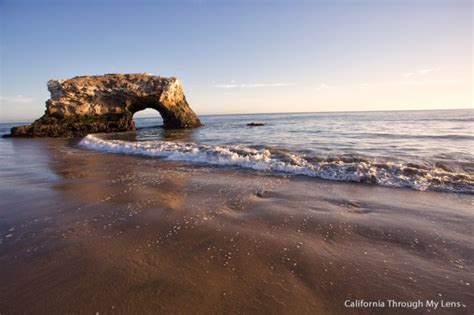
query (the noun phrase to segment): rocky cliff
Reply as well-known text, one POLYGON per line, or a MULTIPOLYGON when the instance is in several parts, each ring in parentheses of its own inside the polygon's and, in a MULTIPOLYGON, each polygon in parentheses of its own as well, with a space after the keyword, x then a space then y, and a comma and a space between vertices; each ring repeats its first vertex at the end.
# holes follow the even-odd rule
POLYGON ((81 76, 66 80, 48 80, 48 88, 52 97, 46 101, 46 110, 43 116, 30 125, 12 128, 10 136, 51 137, 72 137, 83 136, 90 133, 130 131, 136 130, 132 117, 135 112, 148 108, 153 108, 161 114, 165 128, 191 128, 200 126, 201 122, 187 103, 182 87, 178 79, 174 78, 166 78, 144 74, 108 74, 100 76, 81 76))

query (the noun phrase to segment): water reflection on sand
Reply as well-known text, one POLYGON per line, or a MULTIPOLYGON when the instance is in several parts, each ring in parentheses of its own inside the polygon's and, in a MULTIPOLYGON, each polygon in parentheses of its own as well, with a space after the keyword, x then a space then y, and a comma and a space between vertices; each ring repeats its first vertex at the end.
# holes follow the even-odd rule
MULTIPOLYGON (((474 218, 470 196, 453 194, 430 193, 284 176, 270 176, 251 171, 200 167, 151 159, 86 151, 75 147, 76 140, 11 140, 2 169, 0 232, 0 309, 6 313, 43 312, 53 313, 80 312, 88 313, 116 311, 124 313, 179 312, 207 313, 242 312, 343 314, 345 299, 391 299, 402 300, 431 299, 462 302, 467 307, 453 311, 472 314, 473 286, 472 260, 474 256, 472 229, 474 218)), ((166 133, 169 138, 177 137, 187 142, 192 133, 166 133)), ((439 313, 453 314, 452 309, 440 309, 439 313)), ((405 310, 393 309, 384 312, 397 314, 405 310)), ((354 309, 352 313, 368 313, 363 309, 354 309)))

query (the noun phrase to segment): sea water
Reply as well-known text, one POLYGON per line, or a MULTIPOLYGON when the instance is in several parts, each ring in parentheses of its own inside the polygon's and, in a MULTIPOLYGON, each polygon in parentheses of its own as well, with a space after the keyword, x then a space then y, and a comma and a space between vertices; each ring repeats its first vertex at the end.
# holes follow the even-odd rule
MULTIPOLYGON (((339 181, 360 182, 391 187, 406 187, 418 190, 429 190, 447 192, 474 193, 474 137, 473 133, 474 109, 460 110, 313 113, 297 113, 200 116, 203 127, 186 130, 163 130, 161 117, 135 118, 137 132, 125 133, 88 135, 77 144, 85 150, 97 150, 105 152, 146 156, 195 164, 251 169, 274 174, 292 174, 339 181), (252 122, 264 123, 263 126, 246 126, 252 122)), ((2 124, 4 134, 10 125, 2 124)))

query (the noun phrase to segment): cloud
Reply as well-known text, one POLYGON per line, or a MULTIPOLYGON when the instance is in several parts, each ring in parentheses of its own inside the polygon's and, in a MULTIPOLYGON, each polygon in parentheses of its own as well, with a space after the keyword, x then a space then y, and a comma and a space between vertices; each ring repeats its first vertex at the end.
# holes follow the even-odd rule
POLYGON ((437 71, 437 69, 429 68, 427 69, 421 69, 416 72, 420 75, 426 75, 432 72, 437 71))
POLYGON ((410 80, 406 80, 394 83, 394 85, 421 85, 440 84, 451 84, 455 82, 454 80, 442 79, 438 80, 428 79, 414 79, 410 80))
POLYGON ((214 88, 232 89, 233 88, 251 88, 272 87, 280 87, 291 86, 295 84, 278 82, 276 83, 242 83, 238 84, 233 81, 230 81, 233 83, 227 84, 211 84, 210 86, 214 88))
POLYGON ((0 96, 0 101, 3 103, 9 103, 24 104, 31 103, 35 101, 35 98, 27 96, 21 95, 17 95, 15 96, 0 96))
POLYGON ((325 83, 321 83, 316 89, 316 91, 319 91, 317 92, 324 90, 333 88, 333 86, 331 86, 325 83))
POLYGON ((440 68, 438 67, 436 68, 425 68, 416 70, 416 71, 404 73, 402 76, 406 79, 410 78, 417 77, 425 76, 434 72, 436 72, 440 71, 440 68))

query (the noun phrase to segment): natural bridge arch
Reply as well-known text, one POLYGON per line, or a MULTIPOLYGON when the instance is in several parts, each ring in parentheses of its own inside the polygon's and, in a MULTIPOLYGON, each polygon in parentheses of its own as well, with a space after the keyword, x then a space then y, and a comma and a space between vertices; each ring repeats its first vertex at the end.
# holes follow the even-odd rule
POLYGON ((11 134, 15 136, 82 136, 90 133, 128 131, 136 130, 132 116, 137 112, 149 108, 154 109, 160 113, 165 128, 191 128, 201 126, 201 122, 189 106, 187 102, 181 84, 177 78, 165 78, 143 74, 109 74, 101 76, 87 76, 77 77, 67 80, 48 80, 48 88, 52 97, 47 101, 45 114, 31 125, 13 128, 11 134))

